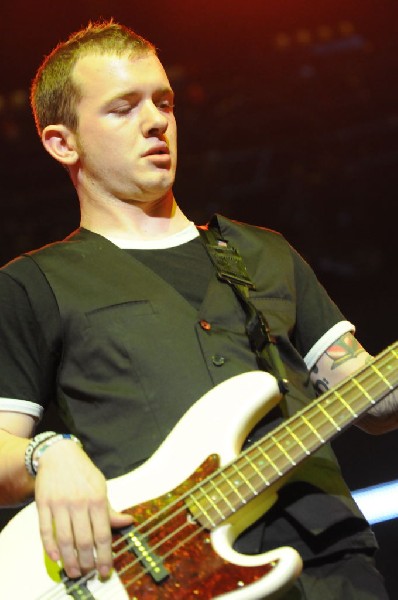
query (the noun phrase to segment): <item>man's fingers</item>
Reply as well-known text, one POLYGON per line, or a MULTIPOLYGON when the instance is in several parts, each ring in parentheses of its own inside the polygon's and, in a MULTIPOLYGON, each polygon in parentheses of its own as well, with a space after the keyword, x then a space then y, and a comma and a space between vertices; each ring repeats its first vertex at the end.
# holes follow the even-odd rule
POLYGON ((112 530, 132 524, 132 517, 112 510, 108 502, 105 478, 84 453, 74 444, 67 442, 62 453, 64 472, 68 471, 68 478, 59 473, 59 458, 57 453, 61 448, 61 442, 45 452, 36 481, 36 501, 39 512, 40 530, 45 550, 53 561, 61 561, 67 575, 72 578, 78 577, 96 569, 102 578, 108 576, 112 568, 113 561, 112 550, 112 530))
POLYGON ((72 508, 60 507, 53 512, 48 506, 39 507, 40 528, 43 544, 46 552, 53 561, 61 561, 66 574, 71 578, 75 578, 96 568, 102 578, 108 577, 113 565, 112 549, 112 534, 111 527, 117 528, 130 525, 133 519, 130 515, 117 512, 112 509, 105 502, 92 506, 89 511, 86 507, 72 508))
POLYGON ((55 561, 61 561, 68 576, 73 578, 81 576, 81 570, 76 549, 74 533, 69 512, 65 507, 58 507, 54 513, 47 507, 39 508, 40 520, 40 529, 44 547, 49 557, 55 561))
POLYGON ((109 511, 107 501, 104 506, 97 506, 92 508, 91 513, 91 522, 96 554, 96 567, 101 577, 106 577, 109 575, 112 568, 113 561, 112 552, 112 536, 109 511))
POLYGON ((110 507, 109 509, 110 521, 112 527, 115 528, 126 527, 132 524, 133 520, 132 516, 126 513, 117 512, 110 507))
MULTIPOLYGON (((91 516, 87 509, 82 507, 77 510, 72 508, 71 513, 71 522, 74 541, 74 548, 80 570, 84 574, 96 568, 96 563, 94 549, 94 542, 91 516)), ((68 563, 64 563, 64 568, 69 575, 68 565, 72 566, 72 562, 68 563)), ((61 550, 62 557, 64 557, 61 550)))
POLYGON ((40 533, 44 548, 51 560, 56 561, 60 560, 60 554, 54 533, 52 512, 48 506, 42 506, 41 504, 37 504, 39 519, 40 533))
POLYGON ((107 577, 111 571, 113 562, 112 547, 112 532, 111 527, 116 528, 124 527, 128 526, 132 523, 133 519, 130 515, 121 513, 115 511, 107 504, 105 509, 99 506, 91 510, 91 520, 96 551, 96 560, 97 568, 101 577, 107 577))

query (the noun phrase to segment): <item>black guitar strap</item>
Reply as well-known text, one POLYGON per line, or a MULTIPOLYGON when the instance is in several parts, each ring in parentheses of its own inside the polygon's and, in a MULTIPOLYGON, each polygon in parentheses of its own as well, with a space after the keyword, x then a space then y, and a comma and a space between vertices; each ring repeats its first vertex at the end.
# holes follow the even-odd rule
POLYGON ((198 228, 210 258, 216 269, 217 277, 231 286, 237 297, 246 315, 246 331, 252 349, 255 354, 260 368, 270 372, 276 377, 281 393, 285 394, 288 390, 288 383, 284 365, 280 357, 275 338, 271 333, 268 323, 264 315, 258 311, 249 298, 249 290, 255 289, 255 285, 251 280, 243 260, 238 251, 225 240, 217 229, 210 227, 206 229, 198 228))

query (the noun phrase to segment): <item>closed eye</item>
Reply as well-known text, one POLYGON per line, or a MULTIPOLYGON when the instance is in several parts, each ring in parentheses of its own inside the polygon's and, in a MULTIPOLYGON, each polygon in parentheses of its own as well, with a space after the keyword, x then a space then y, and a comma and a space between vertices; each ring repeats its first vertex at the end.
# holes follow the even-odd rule
POLYGON ((113 108, 110 112, 117 115, 125 115, 129 113, 131 111, 132 107, 133 106, 127 105, 123 105, 125 106, 121 106, 113 108))
POLYGON ((172 101, 168 100, 163 100, 159 102, 158 101, 157 105, 159 109, 168 112, 172 112, 174 109, 175 105, 172 101))

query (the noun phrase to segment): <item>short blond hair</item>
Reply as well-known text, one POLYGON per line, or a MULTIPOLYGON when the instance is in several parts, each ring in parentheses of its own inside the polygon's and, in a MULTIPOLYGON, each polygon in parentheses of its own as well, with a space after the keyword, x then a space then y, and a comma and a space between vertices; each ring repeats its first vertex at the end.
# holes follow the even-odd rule
POLYGON ((79 87, 74 83, 72 75, 74 67, 79 59, 89 54, 105 54, 110 53, 118 55, 128 54, 133 55, 140 55, 148 53, 156 54, 156 50, 152 43, 125 26, 111 20, 101 22, 89 23, 87 27, 74 33, 64 42, 60 42, 44 60, 37 72, 31 87, 31 104, 39 136, 47 125, 56 124, 63 124, 75 132, 78 126, 78 120, 76 107, 81 97, 79 87))

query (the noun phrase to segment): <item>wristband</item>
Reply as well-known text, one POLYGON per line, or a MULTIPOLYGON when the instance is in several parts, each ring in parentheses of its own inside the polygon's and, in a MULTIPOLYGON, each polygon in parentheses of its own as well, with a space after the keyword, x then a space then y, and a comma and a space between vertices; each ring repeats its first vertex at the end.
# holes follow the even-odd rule
POLYGON ((54 432, 45 432, 37 436, 31 441, 25 454, 25 465, 30 475, 34 478, 37 474, 39 465, 39 460, 46 450, 55 443, 65 439, 70 440, 82 447, 80 440, 72 434, 64 433, 66 434, 58 434, 54 432))
POLYGON ((27 447, 25 451, 25 466, 29 474, 34 478, 36 474, 33 469, 32 464, 32 456, 34 452, 38 447, 41 444, 45 441, 57 435, 55 431, 47 431, 38 434, 31 440, 27 447))
POLYGON ((31 466, 35 476, 36 476, 38 471, 39 463, 41 457, 48 448, 54 444, 65 439, 72 441, 81 447, 83 447, 79 439, 73 435, 68 433, 62 434, 57 434, 48 438, 39 445, 36 450, 32 453, 31 460, 31 466))

